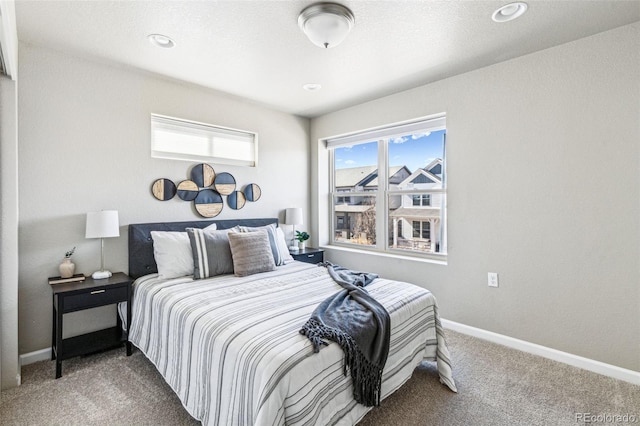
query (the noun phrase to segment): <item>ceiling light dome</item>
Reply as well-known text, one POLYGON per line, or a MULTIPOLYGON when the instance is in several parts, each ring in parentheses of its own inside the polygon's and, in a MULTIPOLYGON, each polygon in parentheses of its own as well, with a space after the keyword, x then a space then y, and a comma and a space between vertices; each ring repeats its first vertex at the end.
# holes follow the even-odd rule
POLYGON ((345 39, 355 22, 353 13, 346 7, 336 3, 318 3, 307 7, 300 14, 298 18, 298 23, 303 32, 307 35, 311 42, 320 47, 327 48, 335 47, 345 39))

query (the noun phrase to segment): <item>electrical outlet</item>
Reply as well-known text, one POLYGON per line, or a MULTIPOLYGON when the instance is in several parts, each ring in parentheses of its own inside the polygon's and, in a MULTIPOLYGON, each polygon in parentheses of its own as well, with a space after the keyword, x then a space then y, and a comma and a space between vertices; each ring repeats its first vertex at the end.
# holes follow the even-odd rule
POLYGON ((491 287, 498 287, 498 273, 490 272, 488 274, 488 286, 491 287))

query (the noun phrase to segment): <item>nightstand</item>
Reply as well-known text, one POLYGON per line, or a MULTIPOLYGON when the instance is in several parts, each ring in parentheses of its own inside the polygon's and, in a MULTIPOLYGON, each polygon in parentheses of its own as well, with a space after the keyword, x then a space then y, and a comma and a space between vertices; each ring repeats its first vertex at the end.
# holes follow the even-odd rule
POLYGON ((289 251, 294 259, 295 260, 300 261, 308 263, 316 264, 324 261, 324 250, 308 247, 304 249, 296 251, 289 251))
POLYGON ((132 279, 124 273, 114 273, 110 278, 95 280, 89 277, 80 282, 71 282, 51 285, 53 293, 52 353, 52 360, 56 359, 56 378, 60 378, 62 374, 62 361, 74 357, 100 351, 126 343, 127 356, 131 355, 132 349, 131 344, 128 339, 128 331, 123 331, 121 320, 116 312, 117 322, 116 326, 81 335, 63 339, 63 314, 127 301, 127 330, 131 323, 131 303, 132 279))

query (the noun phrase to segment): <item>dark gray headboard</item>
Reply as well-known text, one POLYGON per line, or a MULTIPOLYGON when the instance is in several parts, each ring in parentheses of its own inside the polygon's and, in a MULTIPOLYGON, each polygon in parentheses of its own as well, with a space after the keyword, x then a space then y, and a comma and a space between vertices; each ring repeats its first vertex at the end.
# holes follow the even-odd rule
POLYGON ((128 233, 129 269, 129 275, 134 278, 137 278, 144 275, 157 272, 157 266, 155 262, 153 251, 153 242, 150 233, 152 231, 184 231, 187 227, 204 228, 214 223, 217 225, 217 229, 227 229, 238 225, 247 226, 263 226, 273 223, 278 224, 278 218, 258 218, 256 219, 237 219, 221 220, 199 221, 156 223, 130 224, 128 233))

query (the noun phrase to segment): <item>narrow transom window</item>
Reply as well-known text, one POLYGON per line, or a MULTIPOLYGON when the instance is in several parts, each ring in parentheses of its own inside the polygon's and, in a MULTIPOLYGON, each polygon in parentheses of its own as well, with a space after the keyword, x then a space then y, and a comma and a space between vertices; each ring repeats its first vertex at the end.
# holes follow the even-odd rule
POLYGON ((228 128, 181 119, 151 114, 151 156, 155 158, 170 159, 255 167, 257 163, 257 133, 228 128))

